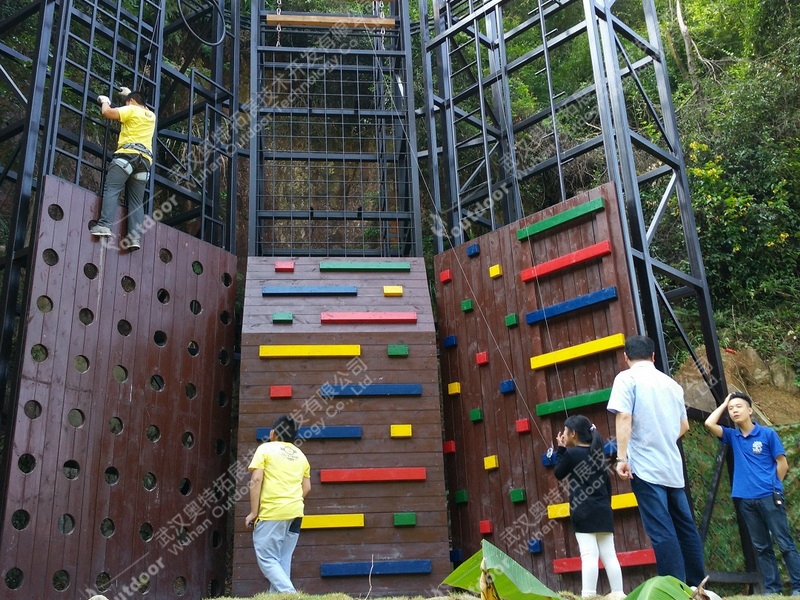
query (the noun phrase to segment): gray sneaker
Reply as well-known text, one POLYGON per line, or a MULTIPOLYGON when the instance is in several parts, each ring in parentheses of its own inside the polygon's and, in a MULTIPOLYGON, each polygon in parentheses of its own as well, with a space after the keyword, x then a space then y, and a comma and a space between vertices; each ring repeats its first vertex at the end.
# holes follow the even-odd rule
POLYGON ((127 248, 132 251, 137 250, 141 248, 141 243, 139 239, 130 239, 127 248))
POLYGON ((91 235, 98 237, 110 237, 113 235, 111 231, 108 227, 97 224, 93 226, 90 230, 91 235))

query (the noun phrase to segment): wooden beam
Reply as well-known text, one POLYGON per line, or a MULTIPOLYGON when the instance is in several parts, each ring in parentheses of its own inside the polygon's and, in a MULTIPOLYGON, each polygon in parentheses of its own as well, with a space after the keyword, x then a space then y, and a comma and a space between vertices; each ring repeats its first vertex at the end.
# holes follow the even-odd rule
POLYGON ((359 29, 394 29, 396 25, 395 18, 368 16, 304 14, 266 14, 267 25, 274 25, 316 28, 359 29))
POLYGON ((321 563, 320 572, 321 577, 331 577, 391 575, 414 574, 426 574, 432 572, 432 564, 430 560, 420 559, 410 559, 406 560, 396 560, 361 562, 337 563, 321 563))
POLYGON ((531 369, 536 370, 564 362, 582 358, 610 350, 614 350, 623 347, 625 342, 625 334, 619 333, 581 344, 572 346, 545 354, 530 358, 531 369))
POLYGON ((523 282, 528 282, 538 277, 542 277, 568 268, 606 255, 611 253, 611 245, 609 240, 604 241, 546 262, 536 266, 524 269, 521 273, 521 278, 523 282))
POLYGON ((610 397, 611 388, 607 388, 573 396, 564 398, 543 403, 536 406, 536 412, 537 416, 544 416, 556 413, 561 413, 568 410, 572 410, 608 401, 610 397))
POLYGON ((347 483, 370 482, 396 482, 425 481, 427 477, 427 471, 425 467, 394 467, 390 468, 363 468, 341 469, 320 469, 320 483, 347 483))
POLYGON ((526 314, 526 322, 530 325, 534 325, 546 320, 555 318, 569 313, 613 300, 617 298, 617 290, 616 286, 611 286, 595 292, 573 298, 569 300, 546 307, 526 314))

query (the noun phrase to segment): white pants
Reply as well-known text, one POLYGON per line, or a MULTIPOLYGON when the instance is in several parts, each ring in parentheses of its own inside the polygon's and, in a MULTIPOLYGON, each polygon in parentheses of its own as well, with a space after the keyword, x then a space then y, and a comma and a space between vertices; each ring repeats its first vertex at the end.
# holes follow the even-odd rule
POLYGON ((602 559, 609 581, 612 594, 623 594, 623 583, 620 565, 615 550, 613 533, 575 533, 580 550, 582 570, 582 586, 581 597, 588 597, 597 595, 596 591, 599 567, 598 558, 602 559))

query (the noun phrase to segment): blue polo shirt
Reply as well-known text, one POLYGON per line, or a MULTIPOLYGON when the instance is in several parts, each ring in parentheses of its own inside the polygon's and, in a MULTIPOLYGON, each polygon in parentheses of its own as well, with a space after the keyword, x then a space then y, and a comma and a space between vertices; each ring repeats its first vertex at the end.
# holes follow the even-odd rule
POLYGON ((786 453, 779 437, 775 431, 770 428, 754 424, 753 430, 746 436, 737 428, 722 427, 723 433, 721 438, 722 442, 731 446, 734 458, 734 472, 731 496, 735 498, 754 499, 770 496, 774 489, 782 491, 782 484, 777 475, 776 458, 786 453))

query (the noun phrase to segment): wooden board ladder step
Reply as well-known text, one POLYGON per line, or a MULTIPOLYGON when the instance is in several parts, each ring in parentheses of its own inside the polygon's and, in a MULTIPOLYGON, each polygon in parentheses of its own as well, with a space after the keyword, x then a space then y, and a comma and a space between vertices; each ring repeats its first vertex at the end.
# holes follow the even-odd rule
POLYGON ((375 30, 386 29, 394 29, 396 25, 395 19, 390 17, 342 15, 299 13, 289 13, 283 12, 279 15, 274 13, 267 13, 266 18, 267 24, 271 26, 317 28, 354 29, 371 29, 375 30))

